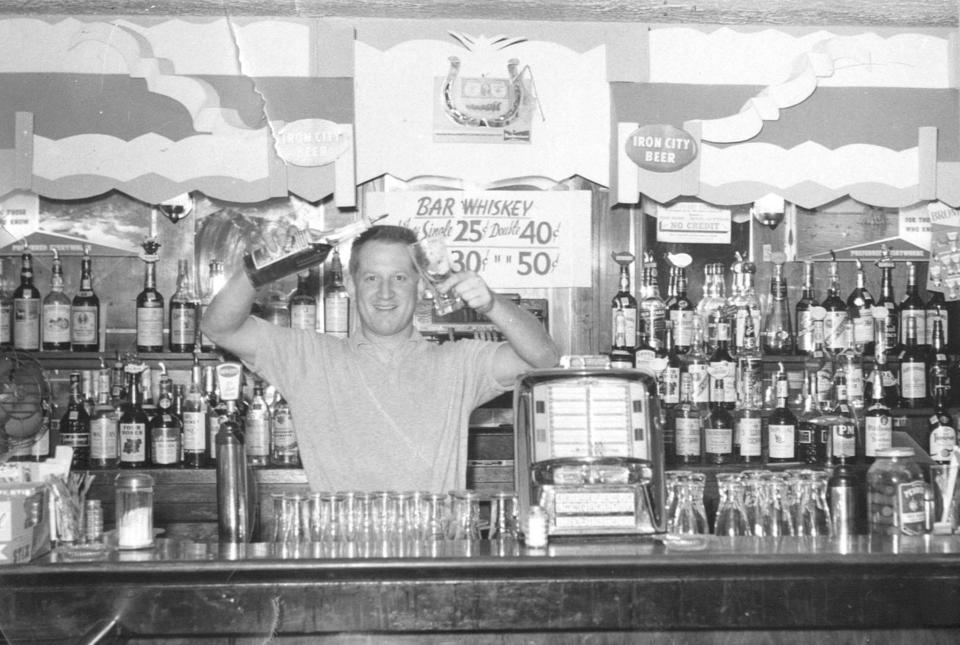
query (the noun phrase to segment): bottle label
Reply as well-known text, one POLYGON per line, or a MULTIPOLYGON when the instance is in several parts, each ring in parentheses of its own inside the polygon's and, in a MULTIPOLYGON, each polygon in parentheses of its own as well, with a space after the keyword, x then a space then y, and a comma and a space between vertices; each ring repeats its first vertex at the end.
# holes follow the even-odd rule
POLYGON ((13 307, 11 301, 4 301, 0 303, 0 344, 9 346, 12 342, 12 323, 13 307))
POLYGON ((117 434, 118 430, 116 418, 111 415, 107 415, 90 420, 90 454, 91 460, 109 460, 117 458, 117 434))
MULTIPOLYGON (((166 427, 155 429, 152 438, 152 448, 153 452, 152 457, 153 463, 159 465, 170 465, 178 463, 180 459, 180 451, 179 430, 175 427, 166 427)), ((164 415, 165 420, 171 418, 167 415, 164 415)))
POLYGON ((710 380, 710 402, 724 403, 728 402, 733 403, 737 401, 735 372, 737 366, 732 362, 726 361, 710 362, 709 368, 711 377, 710 380), (720 375, 725 373, 725 377, 720 375))
POLYGON ((60 437, 60 441, 61 445, 73 447, 75 449, 85 449, 90 447, 91 437, 89 433, 85 432, 61 432, 60 437))
POLYGON ((841 349, 846 349, 848 345, 847 338, 847 332, 848 316, 846 310, 842 311, 828 311, 824 321, 824 343, 826 347, 836 350, 841 349))
POLYGON ((802 311, 797 313, 797 346, 800 351, 804 352, 808 352, 812 351, 814 347, 813 330, 813 319, 809 311, 802 311))
POLYGON ((80 305, 72 308, 71 313, 72 320, 71 329, 71 343, 79 345, 90 345, 98 343, 98 312, 96 307, 80 305))
POLYGON ((349 299, 344 297, 335 297, 324 299, 324 315, 325 333, 342 338, 347 338, 349 330, 349 299))
POLYGON ((42 309, 43 315, 43 339, 45 343, 69 344, 70 340, 70 329, 71 313, 69 304, 57 303, 43 305, 42 309))
POLYGON ((835 423, 831 425, 830 435, 832 442, 832 454, 834 458, 854 459, 856 455, 856 438, 854 426, 846 423, 835 423))
POLYGON ((32 298, 30 299, 15 299, 13 303, 13 322, 14 348, 24 350, 38 350, 40 346, 40 315, 41 305, 38 299, 32 298))
POLYGON ((775 424, 768 425, 769 437, 769 457, 777 459, 795 459, 795 447, 796 429, 795 425, 775 424))
POLYGON ((909 535, 919 534, 923 532, 925 504, 926 483, 921 480, 897 484, 897 518, 901 533, 909 535))
POLYGON ((163 345, 163 307, 141 307, 137 309, 136 321, 137 323, 136 344, 139 346, 151 347, 163 345))
POLYGON ((295 329, 301 329, 311 331, 316 331, 317 315, 317 309, 316 305, 305 305, 295 304, 291 306, 291 327, 295 329))
POLYGON ((195 342, 197 324, 195 307, 173 307, 171 311, 170 334, 170 345, 193 345, 195 342))
POLYGON ((288 414, 277 414, 274 418, 274 423, 272 437, 273 447, 275 451, 287 452, 297 448, 298 444, 291 416, 288 414))
POLYGON ((679 403, 680 371, 679 367, 672 367, 668 366, 663 372, 661 376, 662 390, 663 402, 669 405, 679 403))
POLYGON ((757 416, 737 419, 737 433, 739 440, 739 455, 747 457, 755 456, 760 457, 762 450, 762 420, 757 416))
POLYGON ((694 312, 691 308, 687 310, 670 310, 670 318, 673 323, 674 333, 674 342, 676 346, 685 347, 689 346, 693 342, 694 330, 694 312))
POLYGON ((733 446, 733 432, 731 428, 724 428, 706 427, 704 431, 705 452, 711 454, 732 454, 733 446))
MULTIPOLYGON (((624 329, 624 335, 628 346, 632 347, 636 345, 637 329, 637 311, 634 307, 624 308, 618 310, 622 312, 622 318, 624 329)), ((612 336, 616 338, 617 332, 616 325, 618 316, 613 315, 613 323, 612 336)), ((325 308, 328 302, 325 299, 325 308)), ((329 327, 329 322, 326 326, 329 327)), ((327 315, 325 310, 325 316, 327 315)))
POLYGON ((207 444, 208 455, 207 453, 208 458, 212 459, 216 459, 216 443, 214 439, 219 431, 221 421, 221 417, 215 413, 207 417, 207 420, 209 432, 208 437, 212 439, 207 444))
POLYGON ((864 307, 859 310, 859 315, 853 319, 853 328, 854 342, 859 345, 864 345, 875 341, 874 321, 869 309, 864 307))
POLYGON ((709 375, 707 370, 708 366, 704 363, 694 363, 687 366, 687 371, 690 376, 692 392, 692 400, 696 403, 708 403, 710 400, 710 382, 709 375))
POLYGON ((140 423, 120 423, 119 428, 120 461, 127 463, 144 463, 146 460, 146 424, 140 423))
POLYGON ((908 324, 907 321, 912 318, 916 320, 916 330, 917 338, 916 340, 918 345, 923 345, 927 343, 926 328, 926 311, 921 309, 917 310, 909 309, 900 311, 900 342, 905 345, 907 341, 906 337, 908 324))
POLYGON ((920 362, 903 362, 901 365, 901 374, 900 378, 901 394, 904 399, 922 399, 926 397, 926 367, 924 363, 920 362))
POLYGON ((182 415, 183 419, 183 447, 185 451, 192 452, 202 453, 206 451, 206 434, 205 421, 206 417, 205 413, 196 411, 184 411, 182 415))
POLYGON ((956 432, 955 429, 949 426, 939 426, 930 432, 930 456, 936 461, 941 462, 945 462, 949 461, 954 448, 957 444, 956 432))
POLYGON ((246 451, 248 457, 267 457, 269 453, 270 436, 269 427, 266 418, 248 415, 245 426, 245 433, 246 451))
POLYGON ((892 446, 892 421, 889 415, 883 414, 876 416, 867 416, 865 419, 865 455, 868 457, 876 457, 878 450, 885 449, 892 446))
POLYGON ((675 430, 676 454, 680 456, 700 456, 701 450, 700 444, 701 428, 701 422, 699 417, 677 417, 675 420, 675 430))

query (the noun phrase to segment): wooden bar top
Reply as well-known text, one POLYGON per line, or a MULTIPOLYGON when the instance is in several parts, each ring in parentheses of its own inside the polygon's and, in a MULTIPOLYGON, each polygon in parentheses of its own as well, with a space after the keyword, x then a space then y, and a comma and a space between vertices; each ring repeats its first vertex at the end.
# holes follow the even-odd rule
POLYGON ((960 536, 920 536, 898 538, 704 538, 698 542, 680 543, 647 538, 558 539, 538 551, 512 541, 444 542, 405 558, 372 548, 363 556, 356 548, 332 552, 315 543, 293 549, 263 542, 241 546, 159 538, 152 549, 135 551, 59 549, 30 564, 0 568, 0 627, 10 643, 70 642, 97 622, 116 618, 120 634, 194 642, 207 638, 341 634, 351 633, 462 637, 498 633, 502 642, 513 642, 505 635, 579 633, 633 634, 725 630, 739 642, 750 642, 749 634, 815 629, 843 635, 853 629, 880 636, 924 631, 925 643, 934 635, 955 640, 960 634, 960 536))

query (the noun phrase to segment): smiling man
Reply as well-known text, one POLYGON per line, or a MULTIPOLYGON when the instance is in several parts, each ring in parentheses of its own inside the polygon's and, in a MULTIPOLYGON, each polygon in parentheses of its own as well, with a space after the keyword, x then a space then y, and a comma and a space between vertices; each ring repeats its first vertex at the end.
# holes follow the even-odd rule
POLYGON ((420 279, 407 247, 417 239, 410 229, 394 226, 374 226, 357 237, 352 245, 347 288, 358 313, 359 329, 344 340, 309 331, 278 327, 248 314, 256 293, 245 272, 240 269, 214 299, 202 320, 202 330, 219 346, 239 357, 250 369, 277 387, 290 404, 305 472, 312 490, 417 490, 439 492, 465 487, 468 419, 473 408, 512 388, 517 376, 533 367, 549 367, 558 363, 557 347, 534 316, 492 292, 480 275, 468 271, 456 273, 439 286, 441 290, 455 294, 497 326, 507 342, 463 340, 438 345, 427 341, 416 329, 412 321, 420 292, 420 279))

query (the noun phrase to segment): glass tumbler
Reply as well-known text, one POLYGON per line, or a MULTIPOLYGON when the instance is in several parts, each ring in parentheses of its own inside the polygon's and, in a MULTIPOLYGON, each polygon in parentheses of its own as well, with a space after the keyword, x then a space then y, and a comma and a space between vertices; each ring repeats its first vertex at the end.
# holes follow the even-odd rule
POLYGON ((717 477, 719 496, 719 501, 715 523, 714 533, 719 536, 748 536, 752 534, 744 502, 744 486, 742 476, 738 473, 718 473, 717 477))
POLYGON ((474 491, 470 490, 450 491, 450 521, 447 528, 447 539, 472 541, 480 539, 479 524, 479 495, 474 491))
POLYGON ((434 309, 437 314, 443 316, 463 308, 465 304, 462 299, 455 295, 439 291, 438 285, 451 276, 454 272, 445 240, 442 236, 428 236, 409 246, 411 256, 419 272, 434 294, 434 309))
POLYGON ((511 491, 498 491, 491 496, 489 540, 516 539, 518 536, 518 521, 517 516, 518 498, 516 493, 511 491))

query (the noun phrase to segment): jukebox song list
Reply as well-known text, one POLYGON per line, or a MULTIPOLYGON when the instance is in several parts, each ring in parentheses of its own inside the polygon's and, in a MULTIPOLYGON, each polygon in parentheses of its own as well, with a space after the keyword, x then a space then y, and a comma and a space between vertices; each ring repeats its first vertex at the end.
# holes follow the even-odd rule
POLYGON ((490 286, 496 289, 579 287, 590 287, 590 243, 591 197, 588 191, 397 191, 369 195, 367 210, 371 213, 389 213, 384 223, 403 225, 415 230, 420 237, 442 235, 447 241, 456 270, 470 270, 481 274, 490 286))

